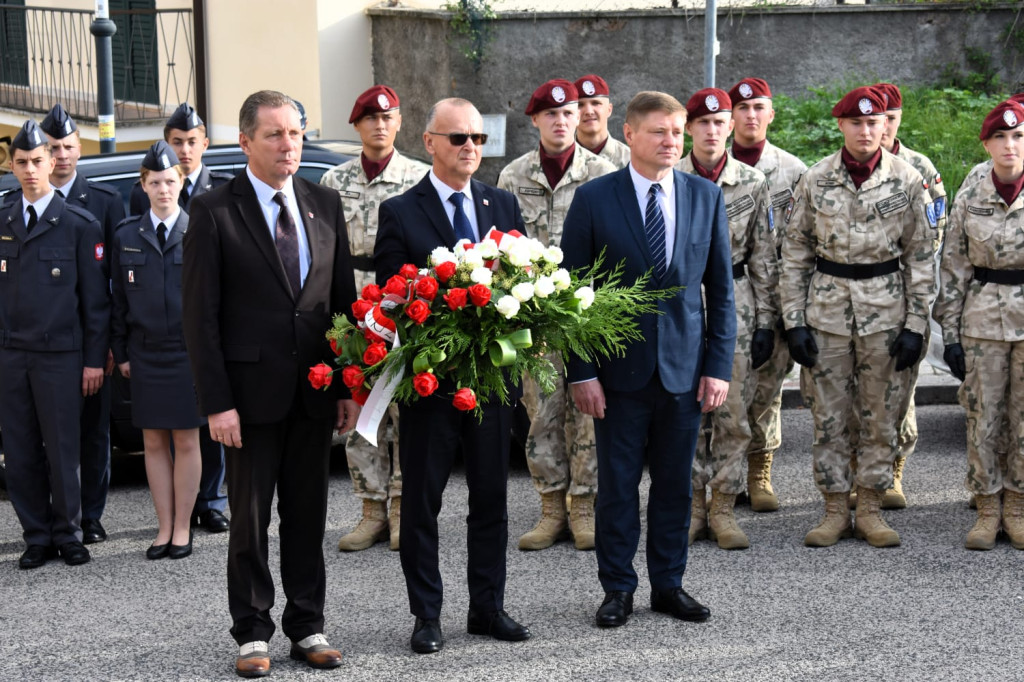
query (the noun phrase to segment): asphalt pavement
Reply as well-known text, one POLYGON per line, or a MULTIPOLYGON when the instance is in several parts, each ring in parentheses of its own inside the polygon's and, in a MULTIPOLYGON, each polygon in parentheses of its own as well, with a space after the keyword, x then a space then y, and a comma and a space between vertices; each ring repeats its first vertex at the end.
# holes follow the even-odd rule
MULTIPOLYGON (((442 572, 448 589, 442 620, 446 641, 442 653, 415 656, 407 646, 412 624, 397 553, 380 544, 362 553, 337 553, 335 541, 357 521, 360 509, 343 466, 336 466, 330 482, 330 512, 324 545, 328 568, 327 637, 345 656, 341 669, 316 672, 288 659, 288 642, 279 632, 271 642, 272 679, 281 680, 882 680, 1024 680, 1024 554, 1003 541, 991 552, 968 552, 962 544, 975 515, 966 507, 963 411, 950 404, 919 408, 920 443, 905 472, 909 509, 885 513, 904 541, 900 548, 876 549, 853 539, 823 550, 803 547, 802 538, 822 514, 822 500, 811 480, 809 412, 800 408, 784 410, 784 444, 776 459, 775 484, 783 509, 767 515, 740 508, 738 516, 752 543, 750 550, 727 552, 704 540, 692 547, 684 587, 713 611, 707 624, 687 624, 650 611, 642 542, 636 561, 641 578, 634 617, 622 629, 596 629, 593 615, 601 600, 594 555, 563 542, 544 552, 524 553, 514 548, 517 538, 534 524, 540 504, 525 469, 514 470, 509 483, 510 534, 506 610, 534 631, 528 643, 504 643, 466 634, 465 545, 465 480, 461 470, 452 475, 441 516, 442 572)), ((20 528, 8 501, 0 505, 0 680, 232 680, 235 653, 226 601, 226 535, 197 534, 194 555, 181 561, 147 561, 142 554, 155 535, 155 519, 140 459, 117 459, 118 476, 103 520, 111 539, 92 548, 93 562, 70 568, 58 560, 30 572, 16 569, 22 546, 20 528)))

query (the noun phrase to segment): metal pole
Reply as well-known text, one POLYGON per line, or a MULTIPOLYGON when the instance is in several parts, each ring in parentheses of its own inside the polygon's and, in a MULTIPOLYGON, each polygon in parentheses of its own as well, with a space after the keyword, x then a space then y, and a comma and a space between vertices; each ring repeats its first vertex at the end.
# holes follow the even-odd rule
POLYGON ((717 28, 716 0, 706 0, 705 15, 705 40, 704 63, 704 87, 715 87, 715 59, 718 53, 717 28))
POLYGON ((116 25, 109 18, 108 0, 96 0, 94 21, 90 25, 90 33, 95 36, 96 44, 97 92, 97 104, 100 150, 103 154, 116 152, 116 142, 114 108, 112 49, 112 37, 116 32, 116 25))

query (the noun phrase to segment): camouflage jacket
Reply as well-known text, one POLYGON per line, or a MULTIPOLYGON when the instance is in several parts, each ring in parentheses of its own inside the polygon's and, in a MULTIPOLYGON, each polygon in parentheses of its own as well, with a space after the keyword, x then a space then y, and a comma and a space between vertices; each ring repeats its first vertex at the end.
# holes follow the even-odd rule
POLYGON ((328 170, 320 180, 320 184, 336 189, 340 194, 352 255, 356 257, 355 272, 357 289, 375 280, 372 269, 360 266, 359 257, 372 258, 377 234, 378 207, 385 200, 403 193, 419 182, 430 169, 429 165, 402 155, 396 150, 387 166, 380 175, 368 182, 359 157, 328 170))
MULTIPOLYGON (((734 291, 738 321, 759 329, 773 329, 778 315, 776 292, 779 277, 777 257, 772 231, 774 227, 774 214, 769 202, 768 184, 763 173, 729 156, 717 182, 722 189, 729 223, 732 264, 746 263, 747 277, 734 281, 734 291)), ((691 155, 687 154, 675 168, 693 175, 694 169, 691 155)))
MULTIPOLYGON (((757 163, 754 167, 765 175, 769 188, 771 204, 776 217, 781 218, 793 194, 793 190, 801 176, 807 170, 807 166, 797 157, 777 147, 766 140, 762 153, 757 163)), ((780 224, 778 229, 773 231, 776 249, 781 247, 784 230, 780 224)))
POLYGON ((968 178, 961 187, 953 204, 940 264, 940 289, 933 316, 941 324, 944 344, 961 343, 961 335, 988 340, 1015 342, 1024 340, 1024 286, 974 281, 974 267, 1024 270, 1024 191, 1008 207, 996 190, 990 173, 977 173, 968 178))
POLYGON ((858 189, 853 183, 838 151, 811 167, 799 181, 789 210, 782 252, 780 295, 785 328, 805 326, 840 335, 865 335, 903 327, 924 334, 934 290, 934 238, 937 224, 929 221, 929 198, 922 176, 913 167, 884 150, 876 170, 858 189), (860 280, 829 275, 815 271, 817 257, 841 264, 879 264, 899 258, 898 272, 860 280))
POLYGON ((609 135, 607 142, 599 155, 603 159, 609 161, 617 169, 624 168, 630 161, 631 152, 629 146, 609 135))
POLYGON ((590 152, 577 143, 573 159, 557 186, 552 190, 541 166, 539 149, 534 150, 514 160, 502 170, 496 187, 513 193, 519 202, 524 222, 530 235, 545 244, 558 245, 561 240, 563 223, 577 187, 590 180, 617 170, 611 163, 590 152))
POLYGON ((908 162, 921 174, 928 186, 927 189, 932 201, 931 209, 934 213, 938 233, 937 238, 937 244, 941 244, 942 234, 945 229, 947 217, 946 194, 940 174, 929 158, 922 154, 908 148, 900 142, 899 150, 896 156, 908 162))

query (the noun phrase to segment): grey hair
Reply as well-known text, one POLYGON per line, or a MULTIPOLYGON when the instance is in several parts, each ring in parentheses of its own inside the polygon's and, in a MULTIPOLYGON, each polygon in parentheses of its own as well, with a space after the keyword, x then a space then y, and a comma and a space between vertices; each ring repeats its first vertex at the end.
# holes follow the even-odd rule
POLYGON ((438 111, 442 106, 469 107, 476 110, 475 106, 468 100, 456 97, 453 97, 440 100, 432 106, 427 116, 425 127, 425 131, 430 131, 433 127, 438 111))
POLYGON ((244 102, 239 113, 239 131, 250 139, 254 137, 258 124, 258 117, 259 109, 263 107, 274 108, 289 106, 298 114, 298 109, 294 101, 288 96, 280 92, 271 90, 262 90, 249 95, 244 102))

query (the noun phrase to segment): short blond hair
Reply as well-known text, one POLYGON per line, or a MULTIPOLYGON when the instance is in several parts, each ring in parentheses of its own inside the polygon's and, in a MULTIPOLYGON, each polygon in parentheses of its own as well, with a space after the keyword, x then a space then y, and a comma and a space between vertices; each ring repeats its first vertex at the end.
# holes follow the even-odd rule
POLYGON ((683 104, 669 94, 657 91, 640 91, 628 102, 625 119, 630 126, 635 128, 641 119, 648 114, 656 111, 671 114, 682 113, 686 119, 686 110, 683 104))

